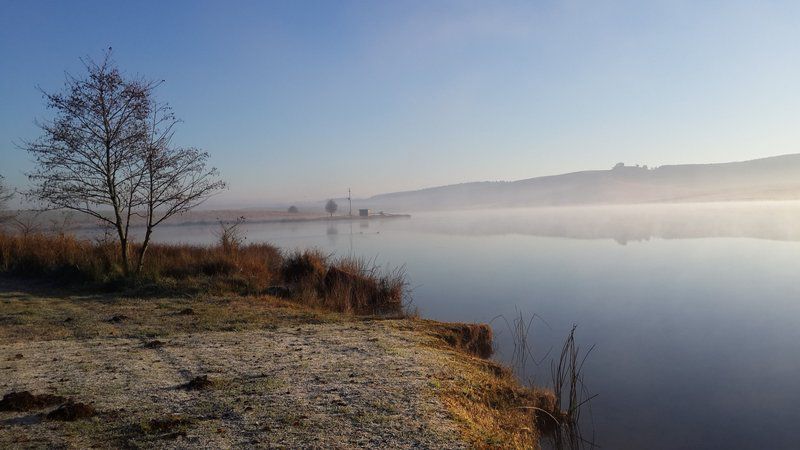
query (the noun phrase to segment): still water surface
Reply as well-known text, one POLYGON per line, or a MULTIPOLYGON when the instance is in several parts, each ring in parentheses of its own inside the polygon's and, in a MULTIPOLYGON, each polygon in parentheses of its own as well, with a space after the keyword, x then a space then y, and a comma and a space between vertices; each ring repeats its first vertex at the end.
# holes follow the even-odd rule
MULTIPOLYGON (((589 390, 600 395, 591 403, 595 440, 603 448, 798 448, 800 435, 800 204, 790 203, 527 209, 412 214, 410 219, 356 221, 248 224, 248 242, 268 241, 286 249, 316 247, 338 254, 366 256, 388 266, 405 265, 412 283, 414 302, 424 316, 441 320, 487 322, 499 315, 539 314, 530 337, 537 358, 558 347, 573 324, 578 324, 577 341, 585 348, 596 344, 584 370, 589 390)), ((213 241, 214 226, 169 226, 158 230, 159 241, 205 243, 213 241)), ((510 333, 502 320, 494 320, 499 359, 509 359, 513 348, 510 333)), ((538 367, 531 365, 525 375, 546 384, 549 371, 549 361, 538 367)))

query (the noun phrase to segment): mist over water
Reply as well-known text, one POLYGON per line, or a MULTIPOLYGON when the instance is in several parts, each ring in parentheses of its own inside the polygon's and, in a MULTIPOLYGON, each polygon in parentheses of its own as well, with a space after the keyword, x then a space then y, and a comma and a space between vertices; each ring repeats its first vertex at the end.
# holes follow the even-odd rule
MULTIPOLYGON (((247 242, 268 241, 286 249, 316 247, 335 254, 365 256, 387 266, 406 265, 412 283, 414 300, 423 316, 442 320, 487 322, 499 315, 539 314, 530 337, 537 359, 556 352, 573 323, 578 325, 577 342, 584 348, 597 344, 584 369, 589 391, 600 395, 591 403, 596 442, 604 448, 788 448, 796 444, 800 407, 798 343, 800 339, 800 284, 796 280, 800 261, 800 202, 738 203, 489 210, 414 214, 411 219, 247 224, 247 242)), ((162 242, 211 243, 214 226, 164 226, 156 236, 162 242)), ((499 360, 511 357, 512 337, 503 320, 494 320, 499 360)), ((531 365, 523 376, 545 385, 549 379, 549 360, 538 367, 531 365)))

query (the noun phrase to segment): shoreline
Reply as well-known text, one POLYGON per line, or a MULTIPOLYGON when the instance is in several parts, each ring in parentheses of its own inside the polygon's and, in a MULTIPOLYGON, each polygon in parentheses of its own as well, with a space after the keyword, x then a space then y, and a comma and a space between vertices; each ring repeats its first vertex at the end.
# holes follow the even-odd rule
POLYGON ((531 448, 540 438, 531 412, 518 406, 542 406, 550 400, 549 393, 522 387, 507 368, 485 357, 492 335, 489 327, 413 318, 360 317, 305 308, 273 297, 127 298, 114 295, 69 295, 59 298, 53 293, 35 291, 30 283, 0 277, 0 304, 6 317, 25 317, 24 321, 12 320, 0 325, 0 359, 8 361, 0 372, 2 394, 19 391, 62 395, 92 405, 98 415, 87 420, 54 424, 28 412, 0 412, 0 422, 7 425, 0 433, 1 445, 18 445, 15 435, 47 445, 109 446, 138 443, 147 446, 248 446, 254 442, 293 446, 328 445, 415 445, 430 448, 486 447, 531 448), (167 440, 141 427, 166 415, 180 415, 179 436, 167 440), (198 375, 205 375, 215 383, 208 391, 189 393, 179 387, 198 375), (162 342, 156 348, 147 348, 152 342, 162 342), (339 430, 323 435, 323 429, 339 430))
MULTIPOLYGON (((380 215, 376 214, 365 217, 359 216, 335 216, 331 217, 327 216, 301 217, 282 217, 270 218, 247 220, 246 215, 244 224, 285 223, 314 222, 359 222, 376 220, 407 219, 411 218, 411 214, 386 214, 380 215)), ((165 222, 164 226, 207 226, 218 225, 218 221, 199 220, 197 221, 173 222, 165 222)))
MULTIPOLYGON (((378 214, 372 214, 368 216, 353 216, 341 215, 335 216, 299 213, 295 214, 275 211, 261 211, 253 218, 248 218, 245 211, 227 210, 215 211, 221 216, 212 219, 199 217, 194 219, 189 215, 187 219, 182 221, 180 217, 163 222, 159 227, 202 226, 219 226, 220 222, 231 222, 236 221, 238 217, 244 217, 244 224, 296 223, 313 222, 356 222, 405 219, 411 219, 411 214, 390 213, 378 214)), ((94 230, 103 227, 96 223, 83 221, 73 222, 66 221, 62 211, 58 211, 58 218, 46 217, 39 218, 35 216, 30 222, 37 230, 45 227, 48 221, 55 223, 63 220, 64 224, 63 231, 77 231, 94 230)), ((131 225, 131 229, 141 229, 145 224, 133 221, 131 225)), ((32 211, 23 211, 23 212, 31 215, 32 211)))

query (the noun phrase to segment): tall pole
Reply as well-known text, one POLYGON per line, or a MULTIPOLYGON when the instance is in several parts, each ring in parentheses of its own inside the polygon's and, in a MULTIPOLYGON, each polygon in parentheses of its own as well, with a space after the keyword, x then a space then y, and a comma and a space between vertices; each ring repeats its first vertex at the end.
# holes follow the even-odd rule
POLYGON ((348 192, 349 210, 349 216, 352 216, 352 207, 351 192, 350 188, 348 188, 348 192))

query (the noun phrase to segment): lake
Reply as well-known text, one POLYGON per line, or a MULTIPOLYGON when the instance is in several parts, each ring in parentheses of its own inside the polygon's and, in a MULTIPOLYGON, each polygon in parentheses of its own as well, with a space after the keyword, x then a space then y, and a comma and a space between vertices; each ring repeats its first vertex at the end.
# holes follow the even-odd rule
MULTIPOLYGON (((593 425, 584 425, 584 433, 604 448, 797 448, 800 436, 800 359, 798 353, 800 329, 800 204, 790 202, 525 209, 413 213, 411 219, 247 224, 247 242, 268 241, 286 249, 316 247, 340 255, 360 255, 389 266, 405 265, 412 283, 414 302, 423 316, 448 321, 494 322, 499 360, 509 360, 514 346, 505 321, 495 317, 538 314, 529 337, 536 357, 545 359, 539 367, 531 363, 523 376, 545 385, 549 378, 549 360, 575 323, 576 339, 583 349, 595 345, 584 369, 588 391, 599 395, 591 403, 593 425)), ((156 232, 157 241, 205 243, 213 241, 214 226, 166 226, 156 232)))

